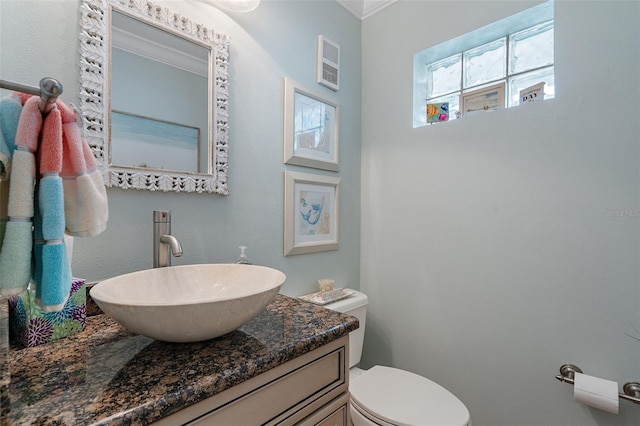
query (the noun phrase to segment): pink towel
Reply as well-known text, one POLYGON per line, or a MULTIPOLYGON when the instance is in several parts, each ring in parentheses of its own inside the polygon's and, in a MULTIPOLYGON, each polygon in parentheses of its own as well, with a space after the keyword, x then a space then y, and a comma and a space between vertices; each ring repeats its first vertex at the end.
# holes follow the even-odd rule
POLYGON ((59 100, 43 121, 39 107, 40 97, 18 94, 24 104, 16 133, 16 145, 11 172, 8 213, 10 219, 0 248, 0 294, 18 293, 26 288, 31 277, 36 286, 36 293, 45 311, 54 311, 62 309, 69 294, 71 275, 63 239, 65 232, 73 236, 95 236, 106 228, 108 213, 106 190, 90 148, 83 138, 75 120, 74 111, 59 100), (36 156, 38 160, 39 174, 36 180, 36 156), (34 269, 30 272, 33 257, 35 262, 34 269))
POLYGON ((74 111, 60 101, 56 101, 62 117, 63 139, 63 155, 61 175, 63 180, 66 227, 67 234, 80 237, 97 235, 106 229, 108 217, 108 207, 106 190, 101 174, 97 168, 95 159, 89 146, 83 138, 75 119, 74 111))
POLYGON ((40 171, 37 188, 34 221, 34 261, 35 266, 32 279, 36 287, 36 300, 41 306, 44 312, 59 311, 63 309, 70 293, 71 283, 71 273, 65 244, 63 240, 65 232, 65 218, 63 184, 60 176, 63 160, 63 132, 62 115, 58 109, 54 107, 45 118, 42 128, 40 145, 37 153, 40 171))
POLYGON ((0 257, 0 294, 18 294, 26 289, 31 278, 32 248, 32 219, 34 215, 34 192, 36 169, 34 152, 38 149, 39 136, 43 121, 39 106, 39 98, 31 98, 26 100, 20 116, 18 127, 16 131, 16 147, 13 157, 9 190, 8 211, 9 221, 6 225, 6 232, 1 242, 0 257))
POLYGON ((44 120, 42 130, 42 139, 38 151, 38 157, 40 176, 50 173, 60 173, 62 169, 63 155, 63 126, 60 112, 56 107, 49 112, 44 120))

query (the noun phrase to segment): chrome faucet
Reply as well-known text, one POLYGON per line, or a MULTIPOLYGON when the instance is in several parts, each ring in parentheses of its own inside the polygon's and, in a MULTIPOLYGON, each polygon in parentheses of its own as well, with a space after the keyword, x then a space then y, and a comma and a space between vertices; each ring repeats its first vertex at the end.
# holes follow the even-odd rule
POLYGON ((153 268, 166 267, 171 265, 171 255, 178 257, 182 256, 183 252, 181 245, 178 239, 171 234, 171 211, 154 210, 153 215, 153 268))

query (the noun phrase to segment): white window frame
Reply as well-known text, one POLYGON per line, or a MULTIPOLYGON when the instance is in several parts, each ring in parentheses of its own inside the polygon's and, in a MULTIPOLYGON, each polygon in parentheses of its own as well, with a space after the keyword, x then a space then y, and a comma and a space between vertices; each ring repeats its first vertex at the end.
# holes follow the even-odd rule
MULTIPOLYGON (((461 55, 461 59, 460 83, 457 89, 449 92, 444 93, 431 97, 427 97, 426 102, 429 103, 434 100, 447 96, 464 94, 481 88, 490 86, 504 82, 507 88, 505 91, 505 107, 516 106, 510 105, 508 83, 511 78, 520 76, 537 71, 549 70, 554 68, 554 63, 548 64, 541 66, 526 69, 521 71, 511 73, 511 54, 510 56, 511 39, 513 35, 543 25, 551 24, 553 29, 553 20, 542 23, 537 24, 519 31, 479 45, 471 47, 461 52, 456 53, 446 58, 436 61, 437 62, 450 58, 454 56, 461 55), (464 66, 466 55, 469 51, 481 46, 505 39, 505 45, 504 58, 506 71, 505 76, 497 79, 490 80, 477 84, 464 87, 464 83, 466 79, 466 67, 464 66)), ((426 64, 427 67, 432 64, 426 64)))
MULTIPOLYGON (((510 37, 522 31, 542 25, 550 22, 554 29, 553 0, 551 0, 537 6, 449 41, 417 53, 414 56, 413 124, 414 128, 427 125, 426 116, 426 103, 432 99, 436 100, 452 94, 469 92, 484 87, 494 85, 501 82, 505 82, 507 97, 509 92, 508 85, 511 78, 530 73, 537 70, 554 69, 555 61, 551 64, 512 73, 509 66, 510 48, 510 37), (468 51, 506 37, 505 61, 506 69, 506 76, 501 78, 464 88, 464 53, 468 51), (460 84, 457 90, 446 93, 442 93, 434 97, 427 97, 428 65, 456 55, 461 55, 462 69, 460 75, 460 84)), ((454 113, 450 108, 450 119, 455 118, 454 113)), ((508 108, 509 100, 505 98, 505 104, 508 108)))

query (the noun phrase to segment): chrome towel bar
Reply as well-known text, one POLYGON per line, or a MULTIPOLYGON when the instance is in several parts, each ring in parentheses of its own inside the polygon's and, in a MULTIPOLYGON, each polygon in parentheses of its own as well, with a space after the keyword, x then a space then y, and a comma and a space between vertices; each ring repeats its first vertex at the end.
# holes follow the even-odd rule
MULTIPOLYGON (((629 382, 623 385, 623 393, 619 393, 619 397, 632 402, 636 404, 640 404, 640 383, 636 382, 629 382)), ((565 364, 560 367, 560 374, 555 377, 560 381, 573 385, 574 383, 575 373, 582 373, 582 370, 576 366, 571 364, 565 364)))
POLYGON ((22 84, 0 79, 0 88, 16 91, 41 97, 40 110, 44 113, 48 113, 57 99, 63 92, 63 86, 59 81, 50 77, 46 77, 41 79, 39 88, 22 84))

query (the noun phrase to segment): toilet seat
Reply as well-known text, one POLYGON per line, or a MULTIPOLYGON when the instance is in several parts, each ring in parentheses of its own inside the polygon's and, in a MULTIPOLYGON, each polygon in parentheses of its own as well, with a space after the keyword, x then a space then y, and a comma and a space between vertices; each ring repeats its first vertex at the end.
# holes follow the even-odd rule
POLYGON ((375 366, 351 380, 349 388, 354 409, 364 416, 379 424, 391 424, 399 426, 470 426, 470 415, 464 404, 450 392, 438 384, 424 377, 403 370, 381 366, 375 366))
POLYGON ((365 411, 362 407, 358 406, 356 402, 352 398, 351 400, 350 407, 351 421, 350 425, 353 426, 355 425, 360 426, 396 426, 381 419, 372 415, 372 414, 365 411))

